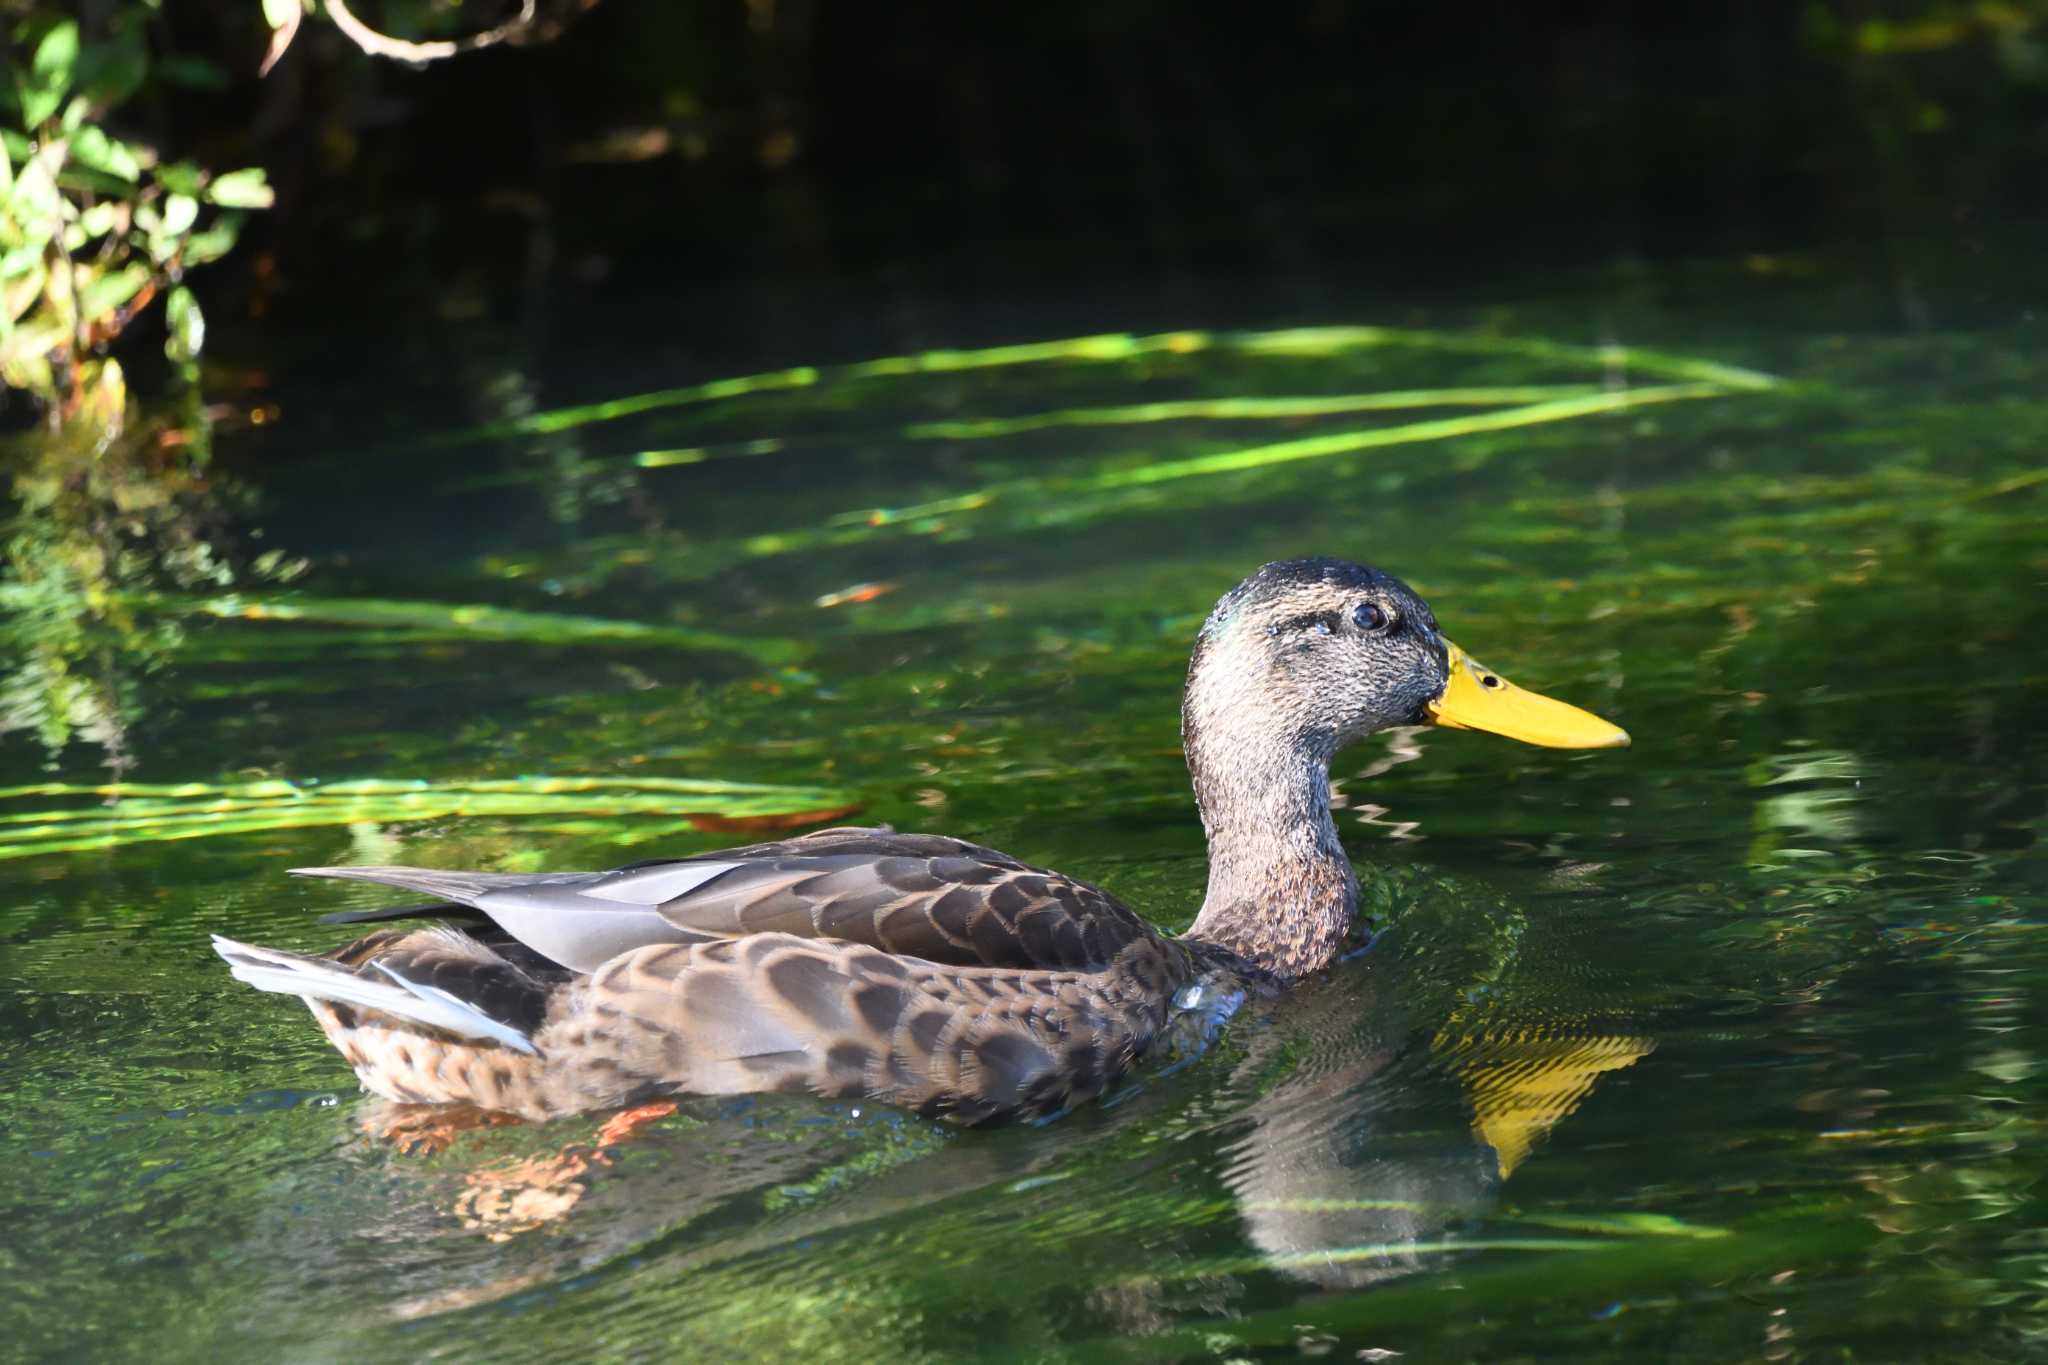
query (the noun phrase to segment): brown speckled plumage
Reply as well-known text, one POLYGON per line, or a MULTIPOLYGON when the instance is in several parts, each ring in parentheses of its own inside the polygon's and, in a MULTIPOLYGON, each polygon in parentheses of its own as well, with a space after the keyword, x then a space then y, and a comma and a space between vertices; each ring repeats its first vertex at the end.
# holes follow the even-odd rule
MULTIPOLYGON (((1049 1114, 1100 1094, 1160 1033, 1175 993, 1204 974, 1238 965, 1227 953, 1162 935, 1101 890, 956 839, 875 829, 841 829, 703 856, 739 867, 665 911, 686 941, 656 943, 616 955, 587 977, 550 966, 486 931, 382 929, 324 960, 360 974, 391 972, 450 992, 530 1035, 536 1054, 409 1023, 354 1003, 311 1000, 316 1017, 368 1090, 405 1103, 461 1101, 535 1118, 623 1104, 661 1093, 720 1094, 772 1091, 873 1098, 966 1123, 1049 1114)), ((413 869, 345 868, 334 874, 404 884, 413 869)))
POLYGON ((675 1094, 782 1092, 875 1099, 965 1123, 1046 1116, 1098 1095, 1156 1042, 1190 996, 1268 989, 1324 966, 1340 945, 1357 904, 1357 883, 1330 821, 1327 766, 1340 744, 1391 724, 1413 723, 1446 685, 1447 652, 1427 607, 1397 579, 1337 560, 1269 564, 1219 601, 1196 643, 1182 715, 1185 745, 1212 857, 1207 897, 1187 936, 1166 936, 1100 889, 955 838, 852 827, 599 874, 509 875, 368 867, 302 871, 404 887, 436 898, 432 905, 332 918, 400 922, 420 914, 462 921, 461 927, 385 927, 323 958, 216 940, 237 976, 264 989, 301 994, 367 1089, 399 1102, 462 1102, 537 1119, 675 1094))

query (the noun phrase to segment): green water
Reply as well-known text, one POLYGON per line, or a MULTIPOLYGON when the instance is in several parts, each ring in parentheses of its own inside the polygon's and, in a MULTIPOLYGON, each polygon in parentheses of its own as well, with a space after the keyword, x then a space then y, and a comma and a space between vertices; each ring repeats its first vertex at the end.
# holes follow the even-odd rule
POLYGON ((0 1340, 22 1358, 629 1358, 1356 1359, 2014 1359, 2048 1339, 2043 1135, 2047 744, 2042 731, 2048 346, 2017 321, 1909 335, 1795 318, 1766 326, 1643 315, 1605 352, 1570 309, 1530 309, 1439 332, 1205 333, 829 365, 620 401, 717 375, 641 373, 623 356, 548 388, 508 370, 475 423, 409 410, 334 448, 317 397, 222 448, 274 543, 311 563, 292 587, 156 602, 188 623, 169 665, 142 679, 129 798, 105 805, 89 749, 49 773, 27 739, 6 741, 0 925, 0 1340), (208 931, 295 948, 335 943, 316 912, 382 902, 374 889, 290 882, 284 867, 354 861, 565 869, 706 848, 830 811, 967 836, 1106 885, 1164 924, 1185 924, 1203 887, 1202 845, 1176 743, 1177 692, 1193 628, 1216 595, 1262 561, 1315 552, 1379 563, 1429 595, 1448 633, 1497 669, 1626 725, 1632 750, 1572 755, 1445 731, 1375 736, 1332 773, 1377 938, 1283 1004, 1238 1015, 1206 1054, 1046 1127, 964 1133, 872 1107, 799 1101, 692 1102, 591 1161, 600 1117, 460 1134, 443 1151, 403 1150, 297 1004, 236 986, 205 946, 208 931))

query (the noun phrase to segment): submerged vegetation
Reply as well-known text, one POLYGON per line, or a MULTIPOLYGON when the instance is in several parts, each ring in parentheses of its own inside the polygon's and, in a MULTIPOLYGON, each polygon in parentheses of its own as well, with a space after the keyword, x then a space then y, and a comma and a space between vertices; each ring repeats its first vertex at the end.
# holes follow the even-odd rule
POLYGON ((462 817, 519 818, 528 830, 567 834, 615 831, 620 842, 631 843, 679 832, 774 830, 820 823, 858 809, 843 792, 812 788, 781 788, 704 779, 524 776, 516 779, 442 782, 367 779, 326 783, 271 781, 225 785, 124 783, 84 788, 56 782, 0 789, 0 809, 24 799, 68 798, 74 805, 0 814, 0 860, 178 839, 230 836, 271 830, 412 824, 462 817), (660 820, 619 821, 630 816, 659 816, 660 820))
MULTIPOLYGON (((805 367, 528 416, 437 439, 442 448, 717 405, 721 422, 757 424, 755 432, 696 449, 696 460, 629 458, 643 471, 736 458, 781 458, 820 439, 814 415, 912 410, 952 395, 921 391, 946 376, 1052 366, 1071 376, 1108 366, 1120 373, 1161 356, 1199 367, 1208 356, 1298 363, 1353 357, 1399 369, 1420 357, 1484 367, 1494 377, 1527 370, 1531 381, 1282 398, 1179 400, 903 424, 906 439, 974 441, 977 461, 1006 458, 985 444, 1061 428, 1301 422, 1413 411, 1453 413, 1215 448, 1181 459, 1096 458, 1064 468, 1031 458, 1028 472, 901 506, 845 509, 818 523, 710 539, 657 536, 619 552, 637 571, 697 577, 746 560, 865 545, 898 535, 958 538, 1067 526, 1157 504, 1164 484, 1211 482, 1177 498, 1198 507, 1234 487, 1214 481, 1307 462, 1622 413, 1667 403, 1760 393, 1776 385, 1768 376, 1715 362, 1615 347, 1583 348, 1535 339, 1354 327, 1262 332, 1103 336, 881 359, 828 369, 805 367)), ((206 446, 182 446, 159 431, 153 444, 80 434, 39 446, 38 462, 16 474, 18 500, 6 641, 11 651, 0 730, 31 730, 54 756, 75 736, 99 743, 117 770, 127 762, 126 730, 144 714, 140 680, 168 659, 193 618, 242 623, 347 626, 427 640, 496 640, 536 645, 637 646, 731 653, 769 667, 796 663, 803 647, 775 636, 514 607, 235 591, 237 552, 217 542, 224 518, 205 476, 206 446)), ((271 549, 240 575, 256 585, 306 567, 271 549)))

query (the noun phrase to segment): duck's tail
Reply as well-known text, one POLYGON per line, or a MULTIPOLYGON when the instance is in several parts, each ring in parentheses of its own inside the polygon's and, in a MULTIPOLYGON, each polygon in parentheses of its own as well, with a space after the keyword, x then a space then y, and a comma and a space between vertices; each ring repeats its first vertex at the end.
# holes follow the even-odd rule
POLYGON ((354 1005, 471 1040, 494 1042, 530 1056, 540 1055, 528 1034, 441 987, 412 979, 388 962, 374 957, 362 968, 330 960, 246 944, 215 934, 211 937, 216 952, 228 963, 235 978, 260 990, 300 996, 310 1002, 321 1001, 354 1005))

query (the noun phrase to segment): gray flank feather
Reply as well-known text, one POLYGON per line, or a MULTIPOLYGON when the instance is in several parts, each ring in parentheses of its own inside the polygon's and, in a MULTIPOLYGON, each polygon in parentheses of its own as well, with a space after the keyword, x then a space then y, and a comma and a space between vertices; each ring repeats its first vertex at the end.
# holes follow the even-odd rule
POLYGON ((537 874, 508 874, 419 868, 403 866, 334 866, 291 868, 292 875, 368 882, 405 889, 459 905, 472 906, 478 896, 508 888, 595 881, 600 874, 577 872, 537 874))

